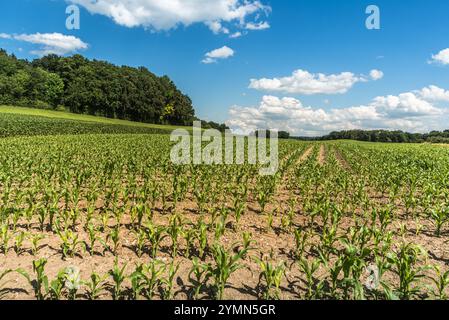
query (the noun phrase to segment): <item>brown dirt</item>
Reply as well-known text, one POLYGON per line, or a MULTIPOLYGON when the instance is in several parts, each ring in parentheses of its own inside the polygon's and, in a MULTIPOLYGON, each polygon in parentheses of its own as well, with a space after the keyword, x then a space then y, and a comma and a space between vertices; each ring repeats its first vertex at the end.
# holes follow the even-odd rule
POLYGON ((326 149, 324 145, 321 145, 320 148, 318 158, 318 162, 321 166, 325 165, 326 161, 326 149))
POLYGON ((350 165, 347 161, 342 155, 339 150, 335 150, 335 156, 337 160, 341 167, 348 171, 352 171, 352 169, 350 165))
POLYGON ((299 164, 306 161, 311 155, 314 149, 314 147, 309 147, 302 155, 298 160, 297 164, 299 164))

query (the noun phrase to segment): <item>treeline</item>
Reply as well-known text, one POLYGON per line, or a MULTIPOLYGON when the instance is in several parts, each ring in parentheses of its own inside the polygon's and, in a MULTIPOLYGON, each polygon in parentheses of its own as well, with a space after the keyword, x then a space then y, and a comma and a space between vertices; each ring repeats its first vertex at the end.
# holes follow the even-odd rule
POLYGON ((350 130, 346 131, 332 132, 328 135, 322 137, 312 138, 296 138, 302 140, 351 140, 373 142, 396 143, 421 143, 425 142, 436 143, 449 143, 449 130, 442 131, 432 131, 432 132, 423 134, 419 133, 411 133, 400 131, 374 130, 370 131, 360 130, 350 130))
MULTIPOLYGON (((277 132, 279 140, 280 139, 290 139, 290 133, 289 133, 285 131, 279 131, 277 132)), ((264 135, 263 134, 261 131, 262 130, 256 130, 254 133, 254 134, 256 137, 260 137, 264 135)), ((269 130, 265 130, 262 132, 265 132, 265 136, 266 138, 270 138, 271 136, 271 131, 269 130)))
POLYGON ((87 59, 80 55, 75 55, 71 57, 62 57, 54 55, 49 55, 31 62, 18 59, 13 55, 8 55, 6 51, 0 49, 0 104, 7 105, 14 105, 47 109, 63 109, 75 113, 88 114, 135 121, 160 124, 189 125, 196 119, 191 99, 182 93, 167 76, 159 77, 152 73, 144 67, 136 68, 125 66, 116 66, 107 62, 87 59))

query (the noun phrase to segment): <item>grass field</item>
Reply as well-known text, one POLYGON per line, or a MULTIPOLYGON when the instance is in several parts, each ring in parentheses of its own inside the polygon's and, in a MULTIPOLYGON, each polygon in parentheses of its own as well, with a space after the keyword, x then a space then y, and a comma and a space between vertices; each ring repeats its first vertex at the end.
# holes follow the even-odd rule
MULTIPOLYGON (((179 127, 178 126, 162 125, 141 123, 137 122, 93 116, 89 115, 84 115, 71 113, 67 112, 29 108, 10 106, 0 106, 0 114, 7 114, 27 116, 35 116, 48 118, 55 119, 62 119, 75 121, 88 122, 99 123, 109 125, 115 125, 150 128, 153 129, 169 130, 173 130, 179 127)), ((186 129, 190 129, 190 127, 185 127, 186 129)))
MULTIPOLYGON (((138 123, 134 122, 114 119, 110 119, 85 115, 81 115, 55 111, 13 107, 0 107, 0 137, 27 136, 89 134, 167 134, 180 127, 138 123)), ((191 130, 190 127, 185 129, 191 130)))
MULTIPOLYGON (((342 299, 447 299, 449 279, 447 240, 449 228, 449 149, 442 146, 378 144, 351 142, 318 142, 280 141, 280 169, 275 176, 259 177, 257 165, 174 166, 170 160, 170 142, 167 134, 142 134, 96 134, 0 138, 0 298, 9 299, 342 299)), ((43 115, 35 114, 36 121, 42 121, 43 115)))

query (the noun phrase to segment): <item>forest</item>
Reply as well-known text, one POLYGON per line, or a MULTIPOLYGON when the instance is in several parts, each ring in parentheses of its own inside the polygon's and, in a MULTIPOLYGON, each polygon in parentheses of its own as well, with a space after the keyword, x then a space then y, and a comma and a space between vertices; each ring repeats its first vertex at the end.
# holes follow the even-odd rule
MULTIPOLYGON (((0 49, 0 104, 59 110, 66 110, 74 113, 95 115, 142 122, 160 124, 189 125, 196 119, 191 99, 180 91, 169 77, 165 76, 159 77, 144 67, 135 68, 127 66, 117 66, 107 62, 95 60, 90 60, 80 55, 65 57, 50 55, 32 61, 22 60, 10 55, 4 50, 0 49)), ((209 127, 214 127, 215 123, 209 123, 209 127)))
POLYGON ((425 142, 434 143, 449 143, 449 130, 442 131, 433 131, 429 133, 411 133, 400 131, 374 130, 370 131, 360 130, 351 130, 349 131, 331 132, 330 134, 317 139, 315 140, 351 140, 373 142, 400 143, 421 143, 425 142))

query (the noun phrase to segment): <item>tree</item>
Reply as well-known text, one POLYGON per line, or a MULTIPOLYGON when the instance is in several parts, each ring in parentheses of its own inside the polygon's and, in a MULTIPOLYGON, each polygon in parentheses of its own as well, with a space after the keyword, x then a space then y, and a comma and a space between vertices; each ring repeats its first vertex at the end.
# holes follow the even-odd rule
MULTIPOLYGON (((191 125, 196 116, 191 99, 180 91, 168 76, 159 77, 152 73, 145 67, 136 68, 125 66, 117 66, 104 61, 90 60, 78 54, 70 57, 62 57, 55 55, 48 55, 30 62, 18 59, 13 55, 8 55, 5 51, 0 49, 0 103, 41 108, 55 108, 62 105, 72 112, 83 113, 143 122, 156 123, 165 123, 177 125, 191 125)), ((223 131, 228 127, 223 125, 214 123, 210 126, 223 131)))

